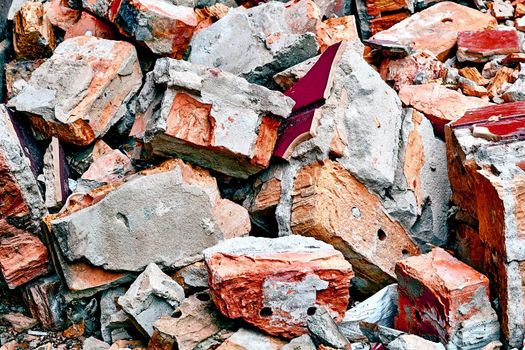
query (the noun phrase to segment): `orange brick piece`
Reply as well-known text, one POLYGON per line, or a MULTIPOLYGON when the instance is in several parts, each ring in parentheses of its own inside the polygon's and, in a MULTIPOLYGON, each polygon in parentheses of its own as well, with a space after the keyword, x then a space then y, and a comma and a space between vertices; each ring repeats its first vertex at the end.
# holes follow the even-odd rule
POLYGON ((491 306, 489 298, 489 282, 488 278, 455 258, 441 248, 436 248, 427 254, 409 258, 398 262, 395 269, 398 280, 398 315, 395 323, 397 329, 422 336, 433 341, 437 341, 447 344, 452 348, 480 348, 494 340, 499 339, 499 323, 495 312, 491 306))

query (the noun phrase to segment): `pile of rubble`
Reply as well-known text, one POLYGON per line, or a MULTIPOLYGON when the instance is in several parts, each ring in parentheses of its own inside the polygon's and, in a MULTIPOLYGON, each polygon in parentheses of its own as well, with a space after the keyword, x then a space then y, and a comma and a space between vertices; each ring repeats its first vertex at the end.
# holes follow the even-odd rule
POLYGON ((525 344, 525 48, 525 3, 499 0, 458 3, 446 1, 304 0, 280 1, 188 0, 0 0, 0 207, 0 350, 14 349, 287 350, 321 350, 522 349, 525 344))

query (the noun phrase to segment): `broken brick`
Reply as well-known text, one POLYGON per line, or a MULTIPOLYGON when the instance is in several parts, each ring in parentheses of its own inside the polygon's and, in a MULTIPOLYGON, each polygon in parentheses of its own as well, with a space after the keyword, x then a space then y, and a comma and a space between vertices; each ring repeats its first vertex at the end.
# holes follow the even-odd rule
POLYGON ((520 52, 520 46, 518 38, 517 31, 513 30, 484 30, 482 31, 477 31, 459 32, 457 42, 458 49, 456 54, 459 61, 484 62, 491 60, 492 57, 496 55, 503 55, 520 52))
POLYGON ((396 265, 396 274, 398 278, 398 315, 395 322, 397 329, 421 336, 429 340, 441 342, 450 346, 461 348, 466 347, 481 348, 499 337, 499 325, 497 316, 490 303, 489 296, 489 282, 486 276, 482 275, 471 267, 457 260, 441 248, 436 248, 429 253, 399 261, 396 265))
POLYGON ((47 8, 46 15, 52 25, 58 27, 63 30, 66 31, 78 21, 81 15, 82 11, 75 9, 70 8, 67 0, 52 0, 49 7, 47 8))
POLYGON ((427 50, 434 54, 439 60, 444 61, 448 56, 453 48, 456 44, 458 33, 462 31, 470 31, 493 28, 498 24, 493 17, 462 5, 447 1, 443 1, 409 17, 388 29, 374 35, 371 39, 380 41, 383 40, 394 42, 401 45, 408 45, 414 50, 427 50))
POLYGON ((62 141, 78 145, 87 145, 103 135, 122 117, 121 104, 125 104, 140 87, 142 75, 134 47, 127 42, 113 41, 85 36, 67 39, 58 46, 53 56, 34 71, 28 83, 18 95, 8 102, 18 110, 31 115, 31 121, 35 129, 45 137, 55 136, 62 141))
POLYGON ((463 116, 468 109, 489 105, 490 103, 482 99, 474 97, 468 97, 458 92, 435 83, 431 83, 420 85, 406 85, 401 88, 398 95, 405 105, 411 106, 425 115, 432 123, 436 132, 441 135, 444 135, 444 125, 463 116))
POLYGON ((331 244, 343 252, 355 270, 358 288, 367 292, 374 292, 395 281, 394 272, 395 262, 407 255, 415 255, 420 251, 400 223, 391 219, 385 212, 380 199, 359 182, 345 169, 339 163, 328 161, 303 167, 295 177, 291 224, 291 229, 294 234, 314 237, 331 244), (342 213, 338 208, 348 208, 349 212, 342 213))
POLYGON ((99 38, 117 40, 118 34, 113 27, 102 20, 92 15, 87 12, 82 12, 81 16, 75 23, 68 27, 65 32, 64 39, 68 40, 67 39, 79 36, 90 35, 99 38))
POLYGON ((163 156, 175 156, 235 177, 246 178, 268 167, 277 137, 277 132, 282 118, 287 117, 293 107, 293 101, 282 94, 248 82, 229 73, 186 62, 164 58, 158 60, 151 77, 151 85, 147 81, 139 96, 139 113, 131 132, 131 136, 140 137, 151 146, 154 153, 163 156), (159 118, 151 118, 155 113, 160 113, 159 118))
POLYGON ((219 310, 230 318, 240 318, 271 334, 291 338, 307 333, 306 316, 322 306, 328 309, 338 321, 342 320, 349 300, 349 284, 353 274, 350 264, 343 258, 342 254, 329 245, 311 238, 296 236, 290 236, 273 239, 250 237, 228 240, 204 251, 205 260, 209 271, 210 290, 214 301, 219 310))

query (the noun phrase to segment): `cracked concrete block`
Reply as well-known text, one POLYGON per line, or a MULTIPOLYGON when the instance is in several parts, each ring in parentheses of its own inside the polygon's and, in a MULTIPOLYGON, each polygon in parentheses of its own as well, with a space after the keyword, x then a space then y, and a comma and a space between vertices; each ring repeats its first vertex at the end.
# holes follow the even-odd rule
POLYGON ((184 292, 182 287, 167 275, 161 271, 159 267, 152 262, 146 268, 143 273, 139 275, 123 296, 118 297, 118 303, 122 308, 132 319, 139 329, 143 334, 151 337, 153 334, 153 325, 163 316, 171 315, 176 308, 180 305, 184 298, 184 292))
POLYGON ((479 349, 493 341, 499 339, 500 333, 498 318, 489 300, 489 282, 488 278, 455 258, 441 248, 436 248, 429 253, 399 261, 396 265, 396 274, 398 278, 398 291, 399 295, 398 314, 395 321, 397 329, 421 336, 429 340, 445 343, 449 349, 479 349))
POLYGON ((273 75, 305 60, 317 55, 319 47, 317 41, 316 34, 317 26, 321 21, 319 10, 312 0, 302 0, 285 3, 273 1, 248 9, 241 7, 230 10, 227 15, 206 29, 194 35, 190 44, 190 53, 188 58, 190 62, 218 68, 246 78, 250 82, 271 87, 271 79, 273 75))
POLYGON ((248 214, 244 208, 226 199, 221 199, 215 180, 207 171, 184 163, 180 160, 169 160, 158 167, 132 176, 124 182, 112 184, 96 189, 84 196, 85 201, 75 201, 73 196, 64 210, 50 220, 52 233, 58 244, 60 251, 69 262, 86 261, 93 265, 109 270, 126 271, 140 271, 153 261, 160 266, 174 268, 184 266, 202 259, 201 251, 225 239, 247 234, 250 230, 248 214))
POLYGON ((235 238, 221 243, 204 251, 205 260, 209 271, 211 292, 216 305, 221 312, 230 318, 240 318, 270 334, 291 338, 307 333, 306 317, 320 307, 325 307, 337 321, 341 321, 349 300, 349 284, 353 274, 350 264, 344 260, 342 254, 329 245, 311 238, 296 236, 289 236, 274 239, 255 237, 235 238))
POLYGON ((126 113, 126 104, 140 88, 142 75, 134 47, 130 43, 102 39, 86 36, 81 36, 66 40, 57 47, 52 57, 36 69, 26 85, 19 94, 9 101, 9 105, 21 112, 29 114, 34 129, 44 137, 54 136, 65 142, 83 146, 90 144, 97 138, 101 137, 126 113))
POLYGON ((187 62, 164 58, 157 60, 153 73, 148 74, 145 85, 138 98, 138 115, 131 132, 131 136, 140 137, 152 147, 153 153, 168 157, 175 156, 234 177, 246 178, 267 167, 274 148, 280 121, 290 113, 294 102, 280 93, 248 82, 229 73, 187 62))
POLYGON ((396 261, 406 256, 419 254, 419 249, 399 222, 389 217, 383 207, 380 198, 372 193, 339 163, 328 160, 303 167, 298 172, 295 178, 291 219, 291 227, 293 234, 313 237, 331 244, 339 250, 352 265, 356 275, 353 285, 364 292, 374 292, 387 285, 395 282, 394 268, 396 261))

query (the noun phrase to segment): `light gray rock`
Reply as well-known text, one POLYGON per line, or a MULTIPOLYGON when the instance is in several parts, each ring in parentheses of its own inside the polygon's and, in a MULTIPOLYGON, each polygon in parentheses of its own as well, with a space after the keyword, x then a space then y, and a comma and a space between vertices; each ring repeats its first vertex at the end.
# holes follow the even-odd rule
POLYGON ((186 292, 194 292, 198 290, 208 289, 208 272, 206 266, 204 262, 200 261, 182 268, 175 273, 173 277, 184 288, 186 292))
POLYGON ((397 284, 393 284, 384 288, 370 297, 356 305, 347 311, 341 325, 342 328, 345 323, 363 321, 373 323, 392 328, 394 327, 394 316, 397 315, 397 284))
POLYGON ((402 123, 402 112, 401 103, 395 91, 389 87, 362 57, 362 45, 353 43, 343 43, 334 61, 330 80, 327 89, 330 93, 324 105, 317 110, 319 118, 314 137, 298 145, 295 149, 281 177, 281 199, 276 211, 280 235, 290 234, 291 199, 295 174, 301 166, 329 158, 332 150, 332 141, 336 138, 341 140, 343 156, 336 159, 371 191, 382 197, 394 183, 399 151, 400 132, 402 123))
POLYGON ((307 1, 303 0, 291 5, 273 1, 247 9, 241 7, 230 10, 227 15, 206 29, 197 33, 190 42, 191 50, 188 59, 191 62, 219 68, 245 78, 251 82, 271 87, 271 78, 275 74, 316 55, 318 51, 318 46, 315 35, 316 25, 321 19, 306 15, 308 10, 307 1))
POLYGON ((82 350, 107 350, 111 347, 110 346, 109 344, 94 337, 90 337, 86 339, 85 338, 83 345, 82 350))
POLYGON ((282 348, 287 343, 278 338, 263 334, 254 330, 243 328, 241 328, 230 337, 220 346, 215 350, 228 350, 232 349, 241 350, 277 350, 282 348))
POLYGON ((69 193, 68 184, 68 174, 66 169, 67 165, 65 159, 64 152, 57 138, 52 138, 44 156, 44 164, 43 173, 45 188, 45 205, 51 212, 51 210, 55 212, 61 209, 66 200, 69 193))
POLYGON ((131 132, 132 136, 138 137, 150 144, 154 153, 166 157, 178 157, 231 176, 245 178, 258 172, 267 167, 275 144, 275 137, 280 121, 290 114, 294 101, 280 93, 248 82, 244 79, 227 72, 222 72, 216 69, 173 59, 161 58, 156 63, 153 73, 147 75, 145 84, 138 98, 138 115, 131 132))
POLYGON ((398 163, 396 173, 395 182, 389 191, 389 196, 384 198, 384 205, 387 212, 401 223, 409 232, 412 238, 425 249, 427 244, 441 246, 448 241, 448 226, 447 222, 451 192, 447 169, 446 150, 445 143, 435 136, 431 122, 421 114, 411 109, 406 109, 402 126, 398 163))
POLYGON ((52 232, 65 258, 71 261, 86 259, 93 265, 111 270, 130 271, 140 271, 153 261, 163 267, 173 268, 187 265, 202 259, 202 250, 215 244, 224 239, 247 234, 250 230, 249 218, 246 209, 226 199, 221 199, 215 180, 205 170, 193 168, 178 159, 165 164, 160 168, 149 173, 133 176, 127 181, 111 191, 99 202, 70 214, 66 214, 52 221, 52 232), (232 216, 237 220, 231 221, 232 216))
POLYGON ((392 350, 423 350, 421 349, 430 350, 445 350, 444 344, 436 343, 432 342, 418 336, 409 334, 405 334, 388 344, 387 349, 392 350))
POLYGON ((310 336, 305 334, 301 336, 291 340, 291 341, 280 349, 281 350, 315 350, 317 349, 314 343, 310 337, 310 336))
POLYGON ((340 331, 338 327, 327 310, 321 307, 316 310, 314 314, 309 316, 307 320, 307 325, 311 335, 316 343, 337 349, 346 349, 351 345, 340 331))
POLYGON ((167 316, 171 315, 184 299, 184 292, 181 286, 167 275, 162 272, 158 266, 152 263, 148 265, 142 274, 133 283, 125 294, 118 298, 118 303, 126 313, 130 315, 141 332, 150 336, 153 334, 153 324, 163 316, 167 316))
POLYGON ((100 301, 100 316, 101 334, 104 341, 111 344, 116 340, 112 339, 112 329, 122 325, 123 322, 127 324, 128 318, 125 314, 122 321, 116 324, 115 320, 115 316, 119 314, 120 308, 117 303, 117 299, 125 294, 126 290, 123 286, 107 290, 102 293, 100 301))

